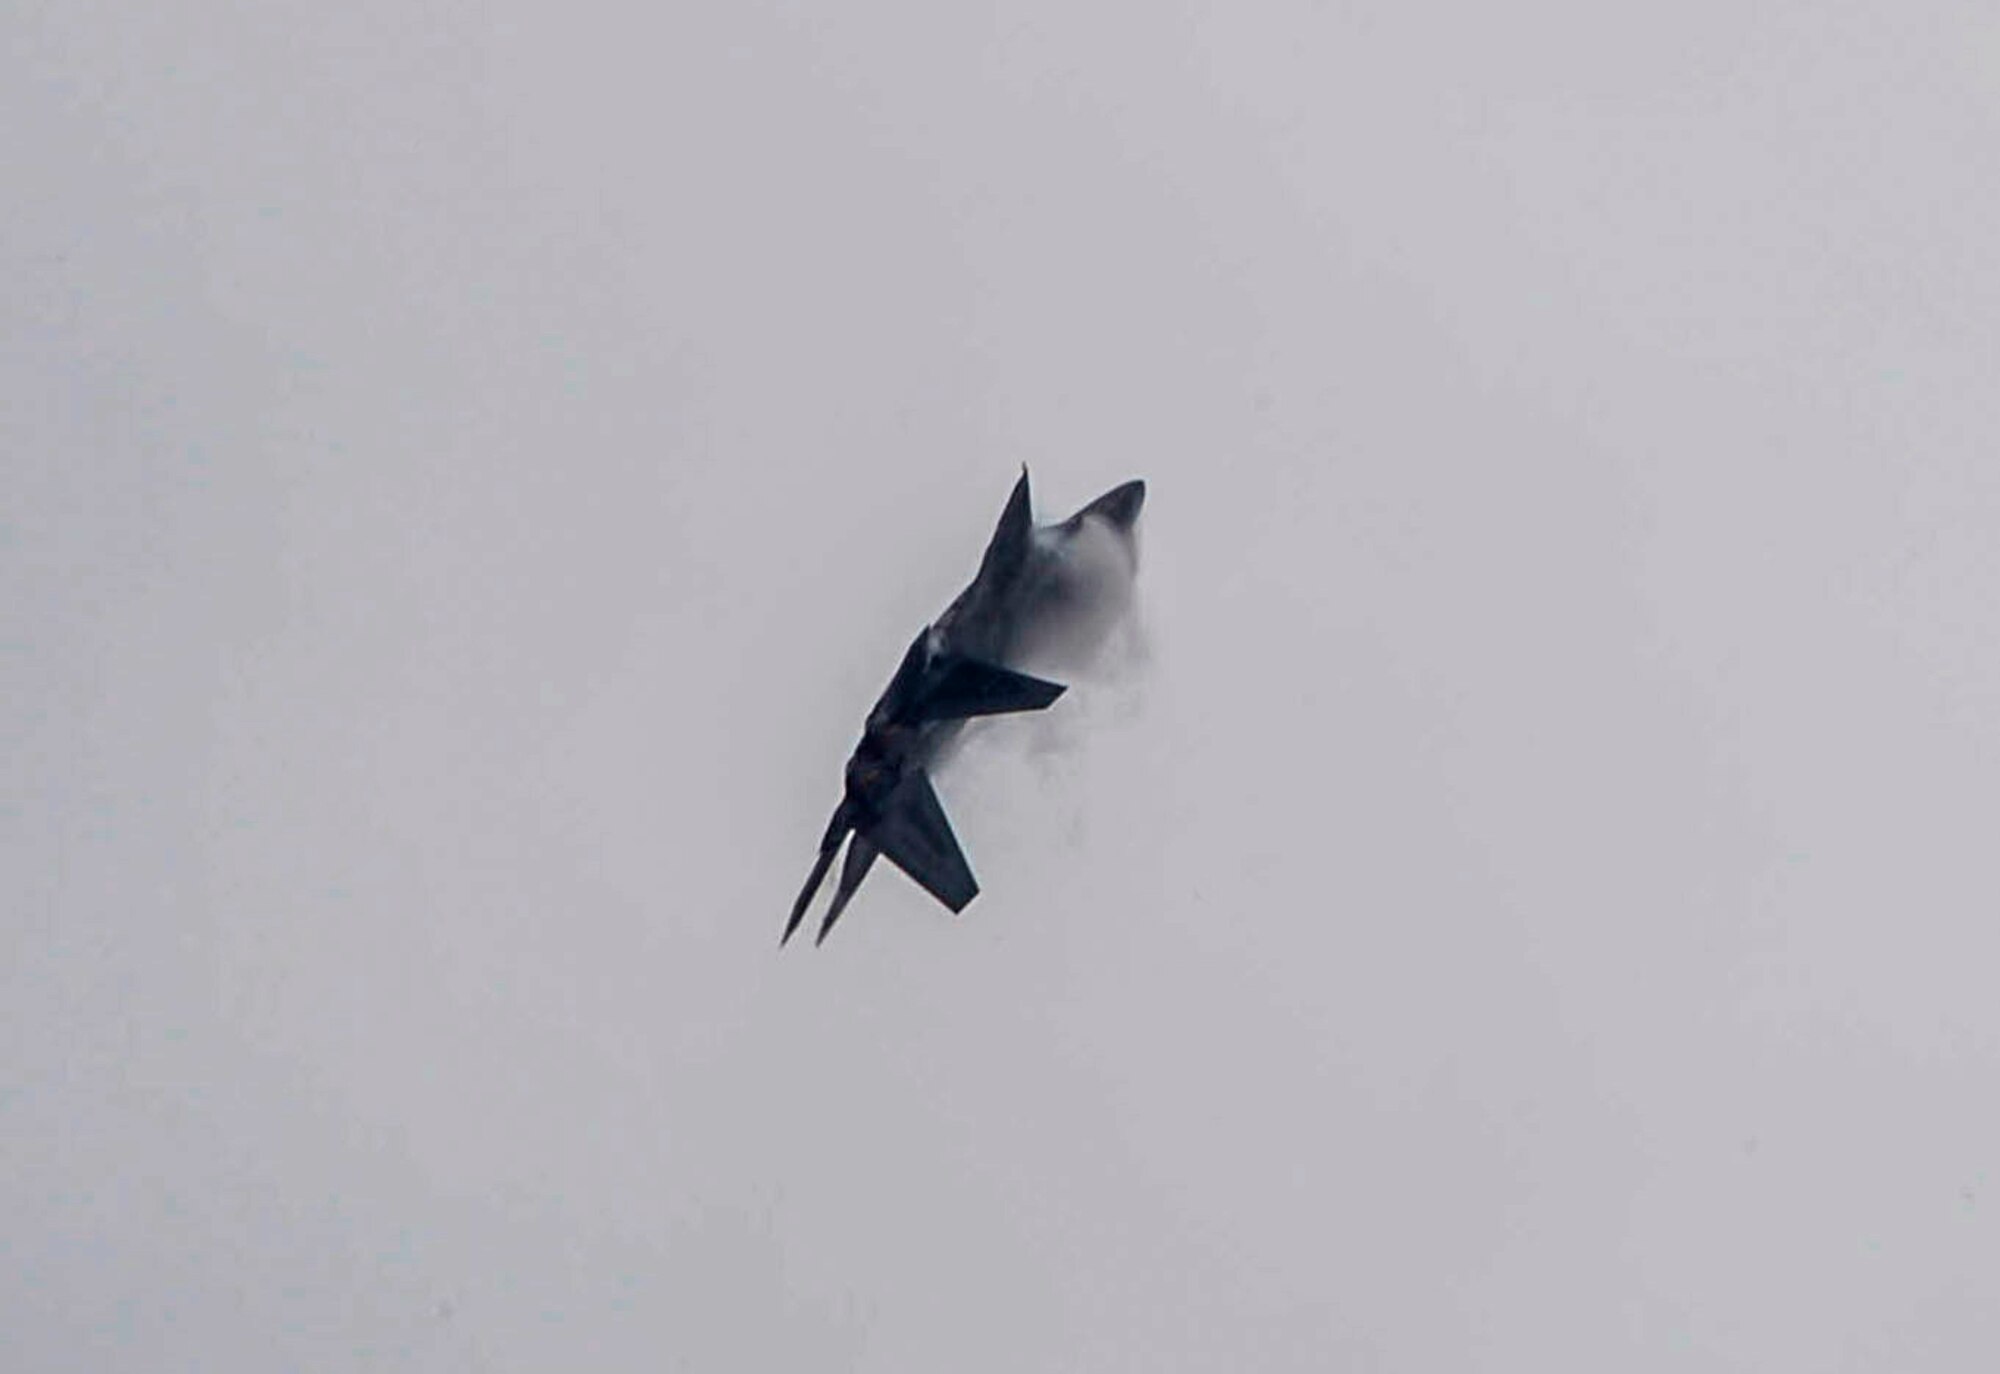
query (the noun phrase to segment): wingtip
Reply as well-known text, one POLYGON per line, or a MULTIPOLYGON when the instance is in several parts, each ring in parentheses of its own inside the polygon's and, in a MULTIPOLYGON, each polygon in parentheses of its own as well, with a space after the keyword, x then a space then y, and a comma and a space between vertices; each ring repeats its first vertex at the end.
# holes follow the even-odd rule
POLYGON ((1130 530, 1137 520, 1144 505, 1147 489, 1144 479, 1133 479, 1111 489, 1091 503, 1085 510, 1103 516, 1120 530, 1130 530))

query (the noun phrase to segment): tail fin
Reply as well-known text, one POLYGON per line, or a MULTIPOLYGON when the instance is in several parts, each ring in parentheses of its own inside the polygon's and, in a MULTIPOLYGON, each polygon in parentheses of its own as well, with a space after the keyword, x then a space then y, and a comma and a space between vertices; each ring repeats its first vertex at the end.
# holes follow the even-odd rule
POLYGON ((866 834, 857 832, 849 844, 841 875, 834 898, 815 939, 815 945, 823 943, 871 867, 879 851, 866 834))
MULTIPOLYGON (((853 833, 835 895, 814 942, 823 943, 879 855, 885 857, 956 914, 976 896, 979 889, 927 775, 919 769, 911 771, 892 794, 880 820, 853 833)), ((824 850, 814 874, 822 875, 832 853, 824 850)))
POLYGON ((851 827, 849 804, 844 798, 834 812, 822 840, 819 852, 809 876, 795 901, 781 939, 781 946, 788 942, 800 924, 806 910, 821 885, 835 855, 851 827))

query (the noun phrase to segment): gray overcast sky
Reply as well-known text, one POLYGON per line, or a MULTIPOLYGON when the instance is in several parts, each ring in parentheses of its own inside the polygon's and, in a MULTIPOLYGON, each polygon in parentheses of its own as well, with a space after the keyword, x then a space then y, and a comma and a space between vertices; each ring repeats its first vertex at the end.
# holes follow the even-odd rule
POLYGON ((2000 1366, 2000 850, 2000 254, 2000 12, 1987 3, 770 5, 25 1, 0 36, 0 486, 6 801, 0 921, 0 1365, 25 1370, 1985 1370, 2000 1366), (774 947, 862 715, 908 638, 961 584, 1022 460, 1050 516, 1133 474, 1147 477, 1142 674, 1079 689, 1060 733, 970 750, 944 790, 987 893, 958 921, 885 872, 824 949, 774 947))

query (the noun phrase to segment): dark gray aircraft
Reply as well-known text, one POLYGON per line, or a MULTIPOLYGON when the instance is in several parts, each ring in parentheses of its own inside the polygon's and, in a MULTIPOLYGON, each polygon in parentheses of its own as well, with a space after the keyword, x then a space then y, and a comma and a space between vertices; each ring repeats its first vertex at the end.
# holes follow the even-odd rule
POLYGON ((833 899, 816 939, 824 941, 878 856, 885 857, 955 913, 979 893, 926 769, 966 718, 1046 709, 1066 688, 1009 666, 1090 611, 1095 589, 1077 549, 1094 527, 1110 532, 1129 560, 1133 528, 1146 495, 1143 481, 1129 481, 1104 494, 1061 523, 1036 527, 1031 518, 1028 472, 1024 466, 971 584, 910 645, 896 673, 867 718, 863 736, 845 767, 845 793, 831 818, 809 876, 793 907, 780 944, 794 934, 843 841, 852 836, 833 899))

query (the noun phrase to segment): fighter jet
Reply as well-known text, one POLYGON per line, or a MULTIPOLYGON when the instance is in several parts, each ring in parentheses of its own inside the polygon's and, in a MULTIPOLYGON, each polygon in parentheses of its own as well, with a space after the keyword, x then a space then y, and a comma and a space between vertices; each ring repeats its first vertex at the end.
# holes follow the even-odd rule
POLYGON ((845 863, 815 943, 824 941, 878 856, 884 856, 953 912, 961 911, 980 891, 926 770, 968 718, 1047 709, 1066 687, 1017 670, 1020 657, 1089 611, 1094 589, 1082 547, 1093 533, 1110 533, 1125 559, 1131 558, 1133 529, 1146 493, 1142 480, 1116 486, 1060 523, 1036 527, 1031 517, 1029 478, 1025 464, 971 583, 909 646, 895 674, 867 717, 864 733, 846 766, 844 796, 833 812, 811 872, 790 913, 780 944, 794 934, 844 840, 848 842, 845 863))

